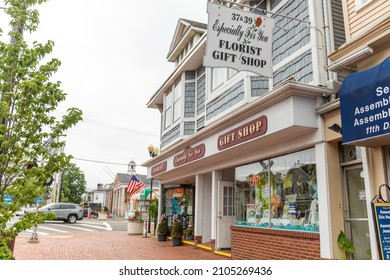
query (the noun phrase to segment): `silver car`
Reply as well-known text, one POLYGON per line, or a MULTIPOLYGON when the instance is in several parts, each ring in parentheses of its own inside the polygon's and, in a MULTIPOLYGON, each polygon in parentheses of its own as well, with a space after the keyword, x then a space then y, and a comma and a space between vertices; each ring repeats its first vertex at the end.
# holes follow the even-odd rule
POLYGON ((55 214, 56 216, 55 220, 61 220, 65 222, 74 223, 78 220, 82 220, 83 218, 83 208, 76 204, 70 203, 65 203, 59 202, 61 203, 51 203, 39 208, 39 212, 51 212, 55 214))

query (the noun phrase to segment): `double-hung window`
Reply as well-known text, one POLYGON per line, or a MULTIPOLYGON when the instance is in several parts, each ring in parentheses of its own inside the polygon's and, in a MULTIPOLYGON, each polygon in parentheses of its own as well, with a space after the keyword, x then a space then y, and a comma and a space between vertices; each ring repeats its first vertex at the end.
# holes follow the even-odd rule
POLYGON ((164 128, 166 129, 170 127, 173 123, 180 119, 181 113, 181 98, 182 92, 181 85, 181 81, 180 79, 175 82, 175 83, 171 90, 166 94, 165 99, 165 113, 164 111, 165 117, 164 115, 165 123, 164 128))
POLYGON ((172 91, 170 91, 170 92, 166 94, 165 99, 165 116, 164 118, 165 122, 165 126, 163 127, 168 128, 172 123, 172 91))
POLYGON ((214 90, 232 77, 237 73, 237 71, 233 69, 227 68, 213 68, 212 71, 212 90, 214 90))
POLYGON ((173 106, 173 122, 177 121, 180 117, 181 113, 181 90, 181 81, 179 80, 177 81, 176 82, 174 87, 173 106))

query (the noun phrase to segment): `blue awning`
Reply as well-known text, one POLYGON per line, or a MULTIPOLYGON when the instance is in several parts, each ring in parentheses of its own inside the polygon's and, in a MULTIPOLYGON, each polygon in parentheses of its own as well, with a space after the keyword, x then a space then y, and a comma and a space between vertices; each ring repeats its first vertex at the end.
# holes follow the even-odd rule
POLYGON ((390 144, 390 56, 380 64, 367 70, 351 74, 344 81, 339 92, 340 96, 340 106, 342 126, 342 138, 343 144, 372 147, 390 144))

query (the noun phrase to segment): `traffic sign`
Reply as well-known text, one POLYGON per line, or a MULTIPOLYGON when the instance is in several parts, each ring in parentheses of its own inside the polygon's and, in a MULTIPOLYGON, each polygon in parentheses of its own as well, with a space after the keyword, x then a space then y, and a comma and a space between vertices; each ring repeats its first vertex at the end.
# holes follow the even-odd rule
POLYGON ((12 203, 13 197, 14 196, 9 196, 5 194, 3 197, 3 204, 4 206, 9 205, 12 203))

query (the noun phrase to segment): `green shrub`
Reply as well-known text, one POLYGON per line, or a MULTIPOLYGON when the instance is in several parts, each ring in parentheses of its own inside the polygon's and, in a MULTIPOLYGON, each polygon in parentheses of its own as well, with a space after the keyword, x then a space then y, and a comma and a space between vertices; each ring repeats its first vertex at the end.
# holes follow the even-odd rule
POLYGON ((181 220, 179 219, 177 215, 176 214, 173 218, 173 222, 172 226, 171 235, 173 238, 182 238, 183 234, 183 229, 181 220))

